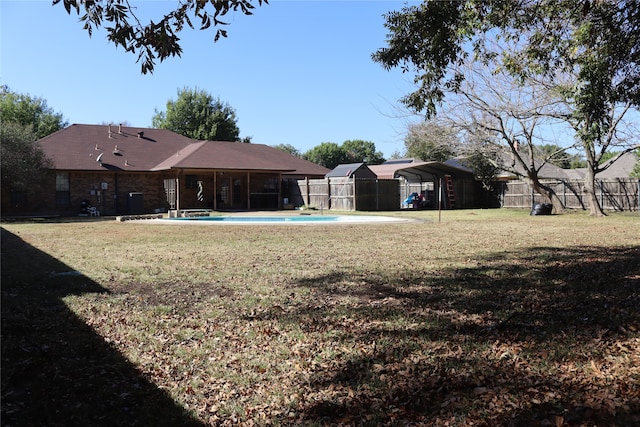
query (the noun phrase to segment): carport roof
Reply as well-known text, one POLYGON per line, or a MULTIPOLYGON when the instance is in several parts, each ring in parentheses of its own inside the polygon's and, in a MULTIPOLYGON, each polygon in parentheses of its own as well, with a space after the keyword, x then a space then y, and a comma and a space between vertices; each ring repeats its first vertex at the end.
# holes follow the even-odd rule
POLYGON ((473 175, 470 169, 454 166, 440 162, 407 161, 407 162, 392 161, 381 165, 373 165, 368 167, 376 174, 379 179, 393 179, 402 176, 410 180, 419 177, 421 181, 427 181, 446 175, 458 176, 463 175, 472 177, 473 175))

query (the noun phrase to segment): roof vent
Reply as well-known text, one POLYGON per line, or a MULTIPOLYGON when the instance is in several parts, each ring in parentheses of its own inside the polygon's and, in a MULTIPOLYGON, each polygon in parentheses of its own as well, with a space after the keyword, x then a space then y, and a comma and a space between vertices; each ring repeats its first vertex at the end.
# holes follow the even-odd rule
POLYGON ((122 124, 120 123, 118 127, 118 133, 121 134, 122 134, 122 124))
POLYGON ((144 137, 144 133, 143 131, 139 131, 137 134, 138 138, 142 138, 144 137))
POLYGON ((112 153, 115 155, 120 156, 122 155, 116 144, 112 153))

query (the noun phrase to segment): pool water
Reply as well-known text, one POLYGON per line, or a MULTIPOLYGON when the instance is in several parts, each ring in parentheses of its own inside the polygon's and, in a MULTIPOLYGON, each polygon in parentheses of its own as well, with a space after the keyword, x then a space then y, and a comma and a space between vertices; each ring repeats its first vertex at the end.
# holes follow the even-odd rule
POLYGON ((186 217, 155 219, 150 222, 175 223, 231 223, 254 224, 317 224, 340 223, 365 223, 398 222, 407 222, 411 220, 403 218, 380 216, 350 215, 321 215, 279 216, 256 216, 248 215, 246 216, 215 216, 193 217, 186 217))

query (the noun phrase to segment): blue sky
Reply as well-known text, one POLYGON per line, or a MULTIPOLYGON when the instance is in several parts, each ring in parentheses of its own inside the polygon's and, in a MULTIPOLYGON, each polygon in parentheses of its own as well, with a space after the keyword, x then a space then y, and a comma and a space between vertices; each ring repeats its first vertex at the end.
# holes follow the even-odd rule
MULTIPOLYGON (((75 14, 69 16, 62 5, 51 6, 51 0, 0 0, 0 84, 6 84, 14 91, 44 98, 52 109, 63 114, 68 123, 92 124, 125 122, 133 126, 149 127, 156 109, 164 111, 167 100, 176 98, 178 89, 186 87, 202 89, 228 103, 235 109, 242 138, 250 135, 253 142, 270 145, 289 144, 304 152, 323 142, 341 142, 351 139, 371 140, 386 157, 404 148, 403 139, 408 119, 400 116, 398 99, 413 90, 412 76, 402 74, 399 70, 387 71, 371 60, 371 54, 385 45, 384 13, 402 8, 405 1, 297 1, 271 0, 270 4, 257 9, 253 16, 235 15, 229 17, 228 38, 213 43, 214 31, 185 30, 181 35, 183 55, 157 64, 153 75, 142 75, 135 56, 108 43, 102 30, 89 38, 75 14)), ((159 16, 176 3, 167 1, 134 1, 141 15, 159 16)))

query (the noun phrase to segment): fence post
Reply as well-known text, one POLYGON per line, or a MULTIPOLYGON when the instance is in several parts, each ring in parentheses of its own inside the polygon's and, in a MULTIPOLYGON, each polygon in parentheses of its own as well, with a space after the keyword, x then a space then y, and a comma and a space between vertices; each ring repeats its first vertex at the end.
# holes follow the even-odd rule
POLYGON ((354 174, 350 179, 352 180, 353 190, 352 206, 352 210, 355 211, 356 209, 356 203, 357 197, 356 190, 357 192, 356 178, 354 174))
POLYGON ((306 195, 305 193, 306 199, 306 206, 309 207, 310 205, 310 191, 309 178, 305 176, 306 195))

